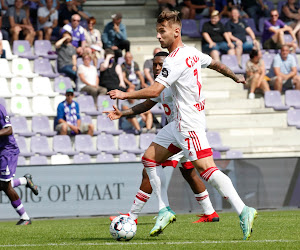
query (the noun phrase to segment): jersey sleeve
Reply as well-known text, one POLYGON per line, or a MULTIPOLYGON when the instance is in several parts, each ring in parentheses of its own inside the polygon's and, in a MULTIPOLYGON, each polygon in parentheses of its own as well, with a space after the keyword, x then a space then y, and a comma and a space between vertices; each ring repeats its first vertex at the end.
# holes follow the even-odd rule
POLYGON ((207 65, 208 67, 211 63, 212 59, 210 56, 199 51, 200 55, 201 68, 207 68, 207 65))
POLYGON ((159 94, 159 96, 155 98, 151 98, 150 100, 157 103, 161 103, 161 97, 159 94))
POLYGON ((160 74, 156 77, 155 81, 159 82, 167 88, 171 86, 172 84, 178 80, 181 74, 186 67, 182 65, 179 64, 175 64, 174 59, 174 57, 172 61, 168 56, 164 61, 162 70, 161 70, 160 74))

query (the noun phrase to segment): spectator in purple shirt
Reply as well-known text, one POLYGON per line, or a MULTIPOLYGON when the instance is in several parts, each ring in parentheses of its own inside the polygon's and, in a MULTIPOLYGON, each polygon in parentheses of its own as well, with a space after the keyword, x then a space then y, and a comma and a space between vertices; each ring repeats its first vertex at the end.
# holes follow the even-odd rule
POLYGON ((17 225, 27 225, 31 224, 31 220, 26 212, 20 199, 14 188, 20 185, 25 185, 33 191, 36 196, 38 192, 37 186, 33 184, 31 175, 27 174, 23 177, 17 179, 13 179, 15 175, 19 153, 20 153, 18 146, 14 138, 13 133, 12 126, 10 122, 10 119, 4 107, 0 103, 0 191, 4 191, 10 200, 12 205, 20 216, 20 220, 18 221, 17 225))
POLYGON ((263 48, 266 49, 279 49, 283 46, 282 45, 286 44, 293 48, 295 50, 297 46, 296 42, 296 38, 291 27, 287 25, 281 20, 279 18, 278 10, 274 9, 270 12, 271 14, 271 18, 270 20, 266 20, 264 24, 264 28, 262 38, 263 48), (286 31, 290 33, 294 40, 290 43, 285 43, 284 36, 284 32, 287 32, 286 31))
POLYGON ((64 25, 61 32, 63 33, 66 31, 68 31, 72 36, 72 45, 76 48, 76 52, 80 57, 83 53, 84 49, 86 46, 86 41, 84 33, 84 28, 79 24, 81 19, 80 15, 76 14, 74 14, 71 19, 71 24, 68 24, 64 25))

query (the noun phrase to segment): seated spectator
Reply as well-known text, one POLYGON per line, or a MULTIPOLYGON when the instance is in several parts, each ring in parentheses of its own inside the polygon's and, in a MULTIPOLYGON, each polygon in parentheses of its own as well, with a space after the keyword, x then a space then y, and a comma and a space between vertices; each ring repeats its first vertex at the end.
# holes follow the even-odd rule
POLYGON ((257 28, 258 28, 259 22, 260 17, 267 17, 271 14, 269 14, 268 6, 264 4, 263 0, 241 0, 241 3, 243 7, 243 10, 247 13, 249 17, 254 19, 257 28))
POLYGON ((230 15, 230 13, 228 9, 227 0, 214 0, 214 9, 219 11, 220 18, 221 17, 229 17, 230 15))
POLYGON ((16 0, 1 0, 1 9, 5 11, 7 11, 10 7, 14 7, 15 1, 16 0))
POLYGON ((78 68, 78 83, 77 81, 78 90, 82 92, 85 92, 90 95, 94 97, 95 106, 97 103, 97 99, 98 95, 104 95, 107 93, 107 89, 101 86, 99 86, 99 79, 96 67, 95 66, 90 64, 91 62, 91 55, 87 53, 84 53, 82 57, 83 61, 83 65, 82 63, 78 68))
POLYGON ((55 43, 55 47, 56 47, 58 57, 57 60, 57 64, 58 72, 60 73, 64 73, 69 77, 75 82, 76 82, 77 74, 76 75, 77 65, 77 59, 76 50, 74 46, 72 45, 71 40, 72 42, 72 37, 70 33, 66 31, 62 34, 62 38, 55 43))
MULTIPOLYGON (((146 83, 147 85, 151 85, 154 84, 154 80, 153 67, 153 58, 151 59, 149 59, 144 62, 144 76, 145 74, 146 83)), ((153 56, 162 50, 159 48, 155 48, 153 52, 153 56)))
POLYGON ((3 28, 9 31, 12 36, 12 42, 21 39, 19 36, 21 33, 25 38, 25 40, 29 41, 30 45, 33 45, 33 43, 35 35, 35 31, 29 20, 26 16, 26 12, 25 11, 22 7, 23 7, 23 0, 15 0, 15 2, 14 6, 9 8, 5 14, 4 18, 3 19, 3 28))
POLYGON ((262 38, 263 48, 266 49, 280 49, 285 43, 284 36, 284 32, 289 32, 293 38, 292 42, 286 44, 288 45, 295 50, 297 46, 296 42, 296 38, 291 27, 287 25, 281 20, 279 19, 279 15, 277 10, 275 10, 277 9, 271 10, 271 19, 264 22, 264 28, 262 38))
POLYGON ((284 44, 281 48, 281 52, 274 57, 269 73, 266 75, 271 79, 270 81, 270 85, 275 87, 273 88, 281 92, 283 87, 286 89, 290 89, 295 88, 295 89, 300 90, 300 77, 297 73, 297 65, 294 56, 290 54, 289 46, 285 45, 284 44))
POLYGON ((40 0, 26 0, 28 1, 24 1, 24 6, 23 8, 25 9, 27 18, 36 30, 37 24, 38 14, 37 16, 38 8, 43 6, 42 5, 40 2, 40 0))
POLYGON ((38 32, 37 30, 38 39, 41 40, 45 39, 46 40, 50 40, 52 33, 55 28, 57 28, 58 20, 58 12, 53 6, 53 0, 46 0, 46 6, 44 7, 40 7, 38 10, 38 32))
POLYGON ((0 30, 0 58, 6 58, 6 54, 4 49, 3 48, 2 40, 3 40, 2 32, 0 30))
POLYGON ((214 60, 219 61, 220 61, 220 59, 219 52, 223 53, 234 54, 234 44, 231 42, 229 34, 225 32, 225 28, 223 24, 220 22, 219 12, 216 10, 214 10, 211 15, 210 21, 205 23, 204 24, 202 30, 202 37, 203 35, 202 44, 202 51, 205 53, 210 54, 210 55, 214 60))
POLYGON ((116 89, 118 89, 122 91, 126 91, 127 87, 124 81, 123 74, 121 66, 117 63, 115 59, 115 55, 113 50, 109 48, 105 49, 105 58, 104 62, 100 65, 100 86, 101 86, 105 87, 108 91, 116 89))
POLYGON ((124 81, 129 87, 133 87, 136 90, 147 87, 147 86, 145 83, 144 78, 140 70, 138 65, 133 59, 133 57, 131 53, 130 52, 126 52, 125 57, 125 61, 122 65, 122 69, 123 73, 124 81))
POLYGON ((74 1, 77 8, 77 11, 83 13, 79 15, 83 16, 81 17, 83 18, 87 20, 88 20, 88 19, 90 16, 91 15, 87 12, 83 10, 83 6, 86 1, 87 0, 76 0, 74 1))
POLYGON ((84 29, 80 24, 81 17, 77 14, 74 14, 71 19, 71 25, 70 23, 63 26, 62 30, 62 34, 64 31, 68 31, 72 36, 72 45, 76 48, 76 52, 80 57, 83 53, 84 49, 86 45, 86 41, 84 33, 84 29))
POLYGON ((175 9, 177 5, 177 0, 157 0, 158 5, 160 13, 162 11, 171 11, 175 9))
POLYGON ((266 80, 265 79, 265 67, 264 62, 262 59, 262 54, 260 50, 255 50, 255 49, 250 52, 250 59, 246 64, 246 84, 251 87, 250 88, 248 99, 254 99, 255 97, 254 93, 257 88, 261 88, 264 93, 270 90, 269 86, 266 80))
POLYGON ((73 15, 77 14, 81 16, 83 18, 87 20, 89 18, 84 12, 79 10, 77 7, 75 0, 67 0, 64 2, 66 3, 61 5, 61 8, 59 12, 59 26, 62 27, 66 24, 70 23, 73 15))
POLYGON ((184 0, 182 4, 181 12, 182 16, 182 19, 195 19, 196 15, 202 17, 209 17, 210 11, 210 10, 212 7, 211 5, 207 3, 209 1, 201 0, 184 0))
POLYGON ((255 49, 259 49, 259 43, 256 39, 255 35, 251 28, 241 19, 240 18, 238 9, 234 8, 231 11, 231 19, 227 22, 225 26, 226 30, 229 34, 231 40, 235 45, 235 53, 237 57, 238 62, 241 68, 241 61, 242 53, 248 53, 252 50, 253 46, 255 49), (246 40, 246 36, 247 34, 251 37, 253 42, 250 42, 246 40))
POLYGON ((233 7, 234 8, 237 8, 239 11, 240 17, 243 18, 249 18, 248 14, 244 11, 242 5, 242 1, 240 0, 227 0, 228 7, 228 11, 231 11, 233 7))
MULTIPOLYGON (((139 134, 143 132, 155 132, 152 130, 153 122, 153 116, 150 110, 147 111, 136 116, 135 115, 131 116, 127 116, 122 122, 121 126, 123 130, 134 130, 135 134, 139 134), (145 130, 141 128, 146 127, 145 130)), ((122 110, 126 110, 131 108, 139 103, 139 101, 135 99, 129 99, 122 102, 122 110)), ((135 90, 131 88, 130 88, 126 91, 131 92, 135 90)))
POLYGON ((81 123, 79 106, 77 102, 73 100, 74 96, 74 92, 71 88, 66 90, 66 99, 60 103, 59 104, 57 108, 57 113, 55 130, 59 132, 59 134, 64 135, 74 135, 86 133, 93 137, 94 125, 92 124, 81 123))
MULTIPOLYGON (((57 10, 61 9, 60 8, 60 1, 58 0, 53 0, 53 5, 51 6, 57 10)), ((46 0, 40 0, 41 6, 44 7, 46 6, 46 0)))
POLYGON ((107 24, 104 29, 102 36, 102 40, 104 48, 110 48, 114 50, 115 52, 115 60, 117 61, 119 57, 122 57, 122 50, 124 50, 124 48, 126 52, 130 51, 130 43, 127 39, 127 37, 126 26, 122 23, 122 16, 121 12, 116 14, 111 15, 112 21, 107 24))

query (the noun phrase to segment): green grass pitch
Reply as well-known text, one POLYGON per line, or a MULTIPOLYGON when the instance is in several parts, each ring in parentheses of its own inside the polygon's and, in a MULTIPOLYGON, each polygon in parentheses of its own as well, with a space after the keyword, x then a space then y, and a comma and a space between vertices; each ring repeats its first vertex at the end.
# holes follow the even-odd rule
POLYGON ((295 210, 291 211, 258 211, 258 218, 255 220, 253 233, 249 241, 242 241, 242 232, 239 226, 238 216, 234 213, 220 213, 220 222, 191 224, 196 218, 194 214, 177 215, 177 221, 166 228, 163 234, 157 237, 150 237, 149 233, 155 223, 154 216, 141 216, 138 220, 137 234, 130 242, 118 242, 112 239, 109 232, 110 220, 106 217, 81 218, 73 219, 33 220, 33 224, 29 226, 15 226, 16 221, 0 222, 0 249, 134 249, 153 250, 156 246, 160 249, 273 249, 300 249, 300 210, 295 210))

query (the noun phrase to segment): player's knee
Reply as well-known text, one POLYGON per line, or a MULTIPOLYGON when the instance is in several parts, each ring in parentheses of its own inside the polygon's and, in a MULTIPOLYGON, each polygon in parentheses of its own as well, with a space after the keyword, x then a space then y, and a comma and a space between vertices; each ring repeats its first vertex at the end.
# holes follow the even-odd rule
POLYGON ((8 191, 9 186, 9 182, 6 182, 0 181, 0 191, 4 191, 4 193, 7 189, 8 191))

